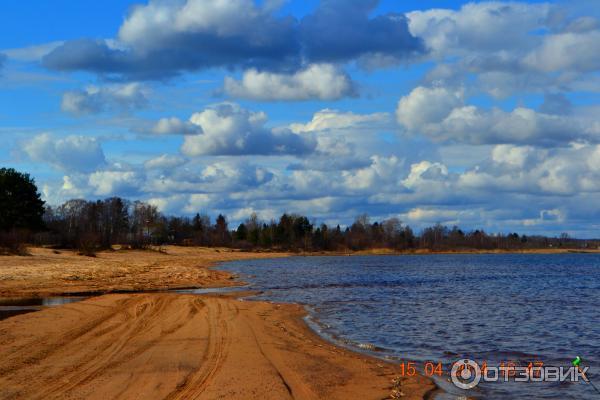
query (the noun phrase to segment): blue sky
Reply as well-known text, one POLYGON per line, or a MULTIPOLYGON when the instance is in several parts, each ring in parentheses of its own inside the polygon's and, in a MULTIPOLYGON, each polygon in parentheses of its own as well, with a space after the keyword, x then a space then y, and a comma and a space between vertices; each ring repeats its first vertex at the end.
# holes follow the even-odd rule
POLYGON ((308 214, 318 222, 346 224, 365 211, 375 219, 396 217, 417 228, 438 222, 491 231, 557 234, 564 232, 583 237, 596 237, 600 221, 600 20, 595 2, 503 2, 328 0, 315 1, 241 0, 220 3, 205 0, 109 1, 34 1, 3 3, 0 18, 0 163, 33 174, 48 204, 57 205, 71 198, 102 198, 114 195, 149 201, 168 214, 226 213, 232 222, 242 221, 254 212, 268 220, 286 211, 308 214))

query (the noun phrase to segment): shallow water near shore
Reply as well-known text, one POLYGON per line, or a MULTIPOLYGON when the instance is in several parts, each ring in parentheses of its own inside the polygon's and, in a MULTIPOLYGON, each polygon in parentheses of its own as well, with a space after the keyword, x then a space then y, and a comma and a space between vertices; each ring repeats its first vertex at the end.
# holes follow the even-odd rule
POLYGON ((245 289, 263 291, 256 299, 305 304, 310 312, 311 325, 324 336, 340 343, 387 359, 416 361, 420 373, 426 361, 443 363, 445 375, 435 380, 449 393, 438 398, 456 398, 467 395, 474 398, 499 399, 533 398, 556 399, 578 399, 599 396, 587 383, 512 382, 482 383, 475 389, 463 392, 446 382, 452 363, 463 358, 469 358, 492 366, 510 362, 525 366, 530 362, 541 361, 547 365, 568 367, 575 356, 581 356, 589 370, 588 375, 594 382, 600 379, 600 254, 512 254, 474 255, 453 255, 322 257, 299 257, 231 262, 223 264, 222 268, 239 274, 243 280, 251 284, 245 289))
MULTIPOLYGON (((48 307, 54 307, 81 301, 97 295, 107 294, 112 292, 100 292, 74 296, 58 296, 36 297, 0 297, 0 320, 2 320, 17 315, 38 311, 48 307)), ((231 293, 244 290, 246 286, 234 286, 230 287, 198 288, 180 289, 167 289, 166 292, 186 294, 194 294, 231 293)), ((145 293, 143 291, 129 293, 145 293)))
POLYGON ((88 296, 50 296, 52 297, 30 298, 0 298, 0 320, 13 316, 27 313, 41 310, 46 307, 53 307, 84 300, 88 296))

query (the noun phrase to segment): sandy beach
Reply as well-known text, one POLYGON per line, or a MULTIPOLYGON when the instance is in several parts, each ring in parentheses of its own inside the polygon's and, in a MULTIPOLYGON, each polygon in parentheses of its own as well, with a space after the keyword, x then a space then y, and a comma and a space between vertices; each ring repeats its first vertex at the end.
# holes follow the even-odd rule
MULTIPOLYGON (((435 392, 435 385, 426 377, 401 378, 396 365, 337 347, 323 340, 310 330, 301 318, 306 314, 301 306, 239 300, 230 295, 194 295, 158 292, 154 293, 114 293, 93 297, 80 302, 0 320, 0 399, 245 399, 423 399, 435 392)), ((223 250, 169 247, 166 254, 148 251, 124 251, 100 253, 96 258, 83 257, 67 251, 58 253, 44 249, 33 249, 30 257, 0 257, 0 292, 3 297, 37 296, 63 294, 155 290, 186 287, 230 286, 236 283, 230 274, 208 268, 220 261, 266 257, 280 257, 286 254, 241 253, 223 250)))
POLYGON ((227 272, 211 269, 216 263, 244 259, 285 257, 288 253, 274 253, 241 252, 228 249, 166 246, 164 252, 129 250, 99 252, 96 257, 79 256, 76 252, 65 250, 58 251, 40 248, 29 248, 30 256, 0 256, 0 297, 11 297, 44 296, 68 294, 87 294, 130 291, 150 291, 194 287, 217 287, 238 285, 233 276, 227 272))

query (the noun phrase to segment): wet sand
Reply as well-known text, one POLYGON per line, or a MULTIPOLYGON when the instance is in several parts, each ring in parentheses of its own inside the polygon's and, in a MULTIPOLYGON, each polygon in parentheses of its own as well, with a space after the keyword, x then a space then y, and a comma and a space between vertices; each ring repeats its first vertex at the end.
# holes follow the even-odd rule
MULTIPOLYGON (((337 347, 323 340, 311 331, 301 318, 306 314, 301 306, 239 300, 229 295, 194 295, 170 293, 104 294, 79 302, 0 320, 0 398, 5 399, 260 399, 426 399, 435 389, 434 383, 424 377, 399 378, 399 369, 396 365, 337 347)), ((80 260, 74 255, 39 253, 26 260, 15 260, 11 257, 0 258, 0 287, 4 295, 14 295, 68 292, 102 289, 107 282, 112 289, 146 287, 150 289, 214 284, 231 285, 231 277, 226 273, 206 269, 213 263, 222 259, 261 257, 256 253, 221 253, 204 258, 208 251, 203 249, 170 249, 167 256, 146 252, 101 254, 96 260, 80 260), (69 274, 97 278, 75 283, 61 278, 69 274), (61 256, 70 261, 61 265, 54 256, 61 256), (17 271, 6 271, 8 265, 17 266, 17 271), (154 264, 148 269, 143 265, 152 259, 154 264), (116 270, 121 275, 111 279, 116 270), (53 265, 48 271, 44 265, 53 265), (178 266, 170 269, 171 262, 178 266)))

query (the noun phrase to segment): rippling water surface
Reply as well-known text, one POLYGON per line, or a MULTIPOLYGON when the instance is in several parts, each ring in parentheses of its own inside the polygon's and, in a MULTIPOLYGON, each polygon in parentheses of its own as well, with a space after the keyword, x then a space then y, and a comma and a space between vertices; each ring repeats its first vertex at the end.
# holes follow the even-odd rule
MULTIPOLYGON (((567 366, 576 355, 580 355, 591 368, 590 375, 600 387, 600 265, 600 255, 589 254, 539 255, 510 254, 506 255, 441 255, 330 257, 298 257, 283 259, 240 261, 225 264, 225 269, 236 272, 255 289, 265 292, 258 298, 281 302, 298 302, 308 306, 313 320, 323 335, 351 344, 370 344, 382 349, 377 353, 380 357, 442 362, 448 372, 452 362, 464 357, 495 365, 505 361, 521 363, 540 360, 548 365, 567 366)), ((568 399, 600 398, 590 385, 583 383, 513 383, 486 383, 466 393, 470 396, 493 399, 531 398, 568 399)), ((448 398, 466 394, 447 384, 448 398)))

